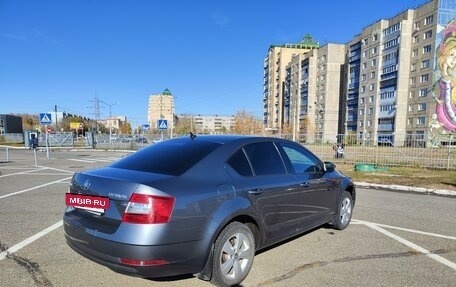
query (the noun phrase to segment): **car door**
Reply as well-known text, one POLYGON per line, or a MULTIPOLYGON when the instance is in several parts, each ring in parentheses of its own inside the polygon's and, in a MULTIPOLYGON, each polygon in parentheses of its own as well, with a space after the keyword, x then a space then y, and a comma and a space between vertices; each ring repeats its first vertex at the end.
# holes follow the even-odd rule
POLYGON ((283 157, 288 160, 292 167, 293 173, 298 181, 299 191, 299 199, 303 204, 305 212, 302 213, 303 219, 303 229, 309 229, 327 222, 333 217, 337 200, 337 189, 334 189, 328 178, 324 176, 325 172, 323 164, 315 155, 300 145, 294 143, 282 142, 279 145, 285 154, 283 157))
POLYGON ((300 196, 297 182, 295 176, 287 172, 283 161, 274 143, 270 142, 264 142, 249 144, 235 154, 228 163, 236 170, 239 175, 235 179, 247 194, 257 212, 263 226, 267 240, 271 242, 283 237, 287 237, 296 233, 297 229, 302 225, 302 208, 299 202, 300 196))

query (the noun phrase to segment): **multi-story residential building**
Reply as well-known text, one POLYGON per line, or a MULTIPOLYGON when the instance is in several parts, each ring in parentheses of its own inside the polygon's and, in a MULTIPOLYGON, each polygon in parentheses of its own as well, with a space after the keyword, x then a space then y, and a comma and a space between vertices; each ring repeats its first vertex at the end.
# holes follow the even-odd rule
POLYGON ((235 116, 229 116, 211 115, 207 116, 199 115, 186 114, 184 115, 179 115, 178 119, 188 120, 191 126, 190 128, 193 132, 201 134, 201 133, 206 134, 222 134, 230 132, 234 126, 235 122, 235 116))
POLYGON ((126 116, 111 116, 113 117, 108 117, 108 118, 104 120, 100 120, 99 122, 104 125, 104 126, 113 130, 116 131, 120 130, 121 125, 127 122, 127 120, 126 116))
POLYGON ((162 93, 154 94, 149 96, 148 115, 148 121, 151 129, 158 129, 157 125, 158 121, 162 119, 167 120, 168 129, 171 133, 174 126, 174 119, 175 113, 174 98, 170 91, 166 88, 162 93))
POLYGON ((430 123, 436 129, 446 130, 440 134, 456 133, 456 96, 451 95, 455 93, 447 82, 456 82, 456 6, 454 0, 433 0, 413 9, 408 9, 389 19, 380 20, 361 29, 361 33, 357 35, 345 45, 330 44, 309 51, 303 50, 292 51, 291 58, 278 57, 284 52, 271 45, 265 61, 264 93, 263 97, 264 111, 264 127, 282 130, 291 123, 293 135, 298 132, 306 135, 305 140, 340 141, 340 137, 335 138, 335 134, 352 134, 362 141, 387 141, 397 145, 406 145, 417 139, 425 140, 424 136, 429 130, 430 123), (279 73, 285 67, 285 76, 279 73), (340 56, 345 53, 345 59, 340 56))
POLYGON ((286 67, 291 60, 292 56, 310 51, 319 47, 319 44, 315 42, 310 35, 306 35, 300 43, 296 44, 271 45, 264 61, 263 98, 263 122, 266 130, 280 133, 282 131, 284 124, 284 115, 283 111, 284 101, 284 85, 286 74, 286 67))
POLYGON ((295 55, 286 67, 286 73, 284 93, 284 123, 290 127, 295 140, 297 133, 304 133, 311 138, 301 140, 306 141, 308 140, 313 141, 314 137, 320 140, 328 141, 331 136, 335 137, 343 128, 338 126, 341 121, 341 109, 339 100, 342 88, 341 75, 344 69, 345 57, 345 45, 341 44, 327 44, 318 49, 315 49, 304 54, 295 55))

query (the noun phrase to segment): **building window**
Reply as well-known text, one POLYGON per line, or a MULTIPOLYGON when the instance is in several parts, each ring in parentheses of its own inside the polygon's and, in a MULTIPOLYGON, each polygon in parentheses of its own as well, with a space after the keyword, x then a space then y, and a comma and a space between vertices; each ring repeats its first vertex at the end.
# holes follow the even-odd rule
POLYGON ((425 26, 426 25, 430 25, 429 24, 433 23, 433 15, 426 17, 424 21, 425 26))
POLYGON ((415 57, 418 55, 418 49, 416 49, 412 51, 412 56, 415 57))
POLYGON ((419 97, 423 97, 427 96, 427 89, 425 88, 421 89, 420 89, 419 93, 419 97))
POLYGON ((376 66, 376 59, 373 59, 371 62, 371 66, 374 67, 376 66))
POLYGON ((372 91, 374 90, 375 86, 374 84, 370 84, 369 86, 369 90, 372 91))
POLYGON ((359 121, 359 126, 362 127, 363 127, 363 121, 359 121))
POLYGON ((374 101, 374 96, 369 96, 369 103, 373 103, 374 101))
POLYGON ((371 72, 370 77, 372 79, 376 78, 375 77, 375 72, 371 72))
POLYGON ((408 107, 408 111, 411 112, 413 111, 412 107, 410 104, 408 107))
POLYGON ((396 39, 389 40, 388 42, 384 43, 384 49, 385 49, 398 45, 399 41, 399 38, 394 38, 396 39))
POLYGON ((374 42, 378 40, 378 34, 374 34, 373 36, 373 40, 374 42))
POLYGON ((393 109, 393 105, 381 105, 380 107, 380 111, 383 112, 391 111, 393 109))
POLYGON ((368 113, 370 115, 374 114, 373 113, 373 108, 369 108, 368 113))
POLYGON ((379 47, 375 47, 373 48, 372 49, 372 53, 373 55, 377 54, 378 48, 379 47))
POLYGON ((423 47, 423 54, 430 53, 431 53, 432 49, 432 47, 430 44, 423 47))
POLYGON ((420 26, 420 23, 418 22, 414 22, 414 30, 419 30, 420 26))
POLYGON ((416 36, 413 36, 413 38, 412 42, 415 44, 419 42, 419 38, 418 35, 414 35, 416 36))
POLYGON ((410 84, 415 84, 416 82, 416 78, 415 77, 411 77, 410 80, 410 84))
POLYGON ((415 96, 415 91, 410 91, 409 96, 409 98, 414 98, 415 96))
POLYGON ((361 87, 361 91, 363 94, 366 90, 366 87, 364 86, 361 87))
POLYGON ((411 65, 411 71, 416 71, 416 64, 414 63, 412 64, 411 65))
POLYGON ((359 110, 359 114, 361 117, 364 113, 364 110, 362 109, 359 110))
POLYGON ((365 52, 367 51, 363 51, 362 53, 362 57, 365 58, 367 53, 365 52))
POLYGON ((426 103, 419 103, 418 106, 418 111, 422 111, 426 110, 426 103))
POLYGON ((429 79, 429 74, 423 74, 425 75, 421 75, 420 78, 420 82, 427 82, 429 79))
POLYGON ((400 23, 398 23, 396 24, 391 26, 383 30, 383 35, 385 35, 385 36, 396 31, 400 29, 400 23))
POLYGON ((362 77, 362 81, 365 81, 366 79, 366 74, 363 74, 362 77))
POLYGON ((417 119, 417 124, 420 125, 424 125, 425 123, 425 117, 423 116, 419 117, 417 119))
POLYGON ((362 97, 360 99, 360 104, 364 104, 365 103, 365 99, 366 98, 362 97))
POLYGON ((366 69, 367 65, 367 64, 368 63, 364 62, 362 67, 364 68, 362 69, 366 69))
POLYGON ((429 30, 425 32, 423 36, 423 39, 427 39, 432 38, 432 30, 429 30))
POLYGON ((367 121, 367 125, 369 128, 372 124, 372 121, 370 120, 367 121))
POLYGON ((430 61, 428 58, 427 60, 423 60, 421 63, 421 68, 428 68, 430 65, 430 61))

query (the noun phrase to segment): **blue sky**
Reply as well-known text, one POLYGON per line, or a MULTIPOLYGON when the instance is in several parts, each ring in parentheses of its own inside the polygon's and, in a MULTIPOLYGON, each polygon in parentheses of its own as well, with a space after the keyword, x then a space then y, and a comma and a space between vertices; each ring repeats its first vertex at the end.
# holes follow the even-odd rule
MULTIPOLYGON (((113 115, 124 115, 136 126, 147 122, 148 95, 162 92, 167 88, 174 94, 177 114, 188 113, 208 115, 234 115, 237 111, 244 110, 260 117, 262 112, 263 61, 271 44, 298 43, 309 32, 318 43, 346 43, 360 32, 362 28, 382 18, 388 18, 425 2, 416 0, 363 0, 327 1, 283 0, 277 1, 257 0, 205 1, 171 0, 0 0, 0 113, 23 113, 36 114, 53 111, 56 104, 59 111, 65 111, 93 118, 95 114, 94 103, 95 96, 111 106, 113 115)), ((109 106, 100 104, 101 118, 109 116, 109 106)))

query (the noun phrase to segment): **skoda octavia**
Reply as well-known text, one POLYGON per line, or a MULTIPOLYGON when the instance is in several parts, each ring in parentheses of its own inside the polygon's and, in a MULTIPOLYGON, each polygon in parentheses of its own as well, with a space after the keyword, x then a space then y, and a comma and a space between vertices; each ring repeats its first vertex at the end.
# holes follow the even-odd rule
POLYGON ((160 142, 136 152, 108 166, 74 174, 65 200, 67 205, 64 215, 64 230, 67 244, 78 253, 117 272, 147 278, 160 278, 177 275, 192 274, 217 286, 233 286, 243 281, 251 269, 255 253, 259 250, 309 230, 327 224, 341 231, 349 225, 355 200, 355 188, 351 179, 336 170, 334 164, 322 161, 300 144, 280 138, 244 136, 198 136, 192 135, 160 142))

